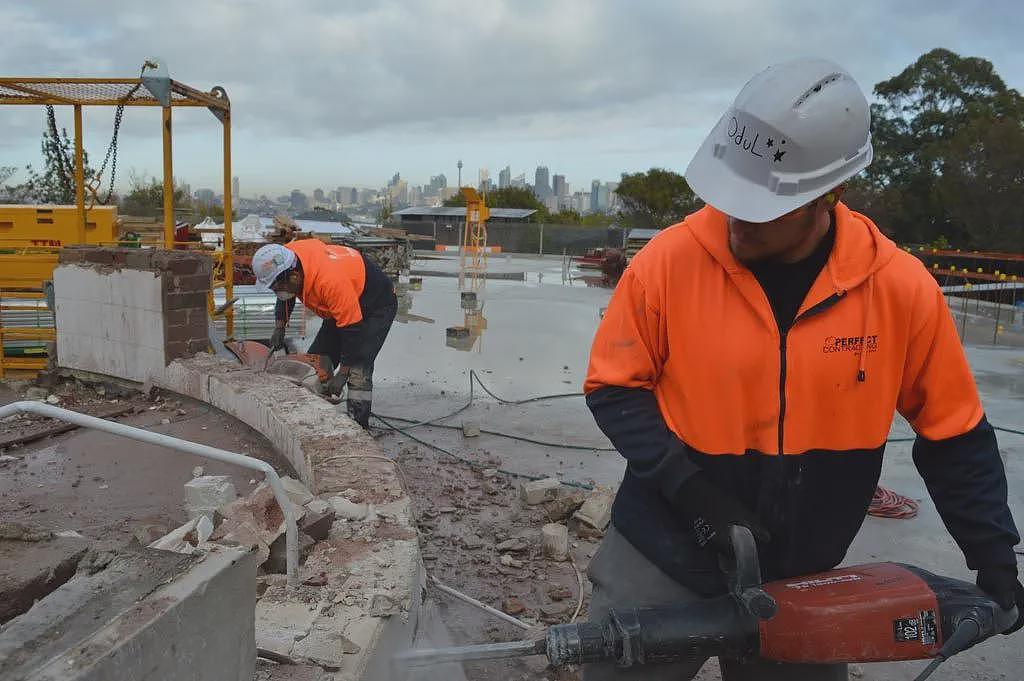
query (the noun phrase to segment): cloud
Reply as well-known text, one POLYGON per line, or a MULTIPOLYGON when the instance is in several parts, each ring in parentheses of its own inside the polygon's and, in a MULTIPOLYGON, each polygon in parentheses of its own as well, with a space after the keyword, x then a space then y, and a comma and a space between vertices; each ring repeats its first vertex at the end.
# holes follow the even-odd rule
MULTIPOLYGON (((386 140, 429 135, 456 145, 462 140, 485 138, 494 145, 492 167, 512 156, 523 140, 545 145, 562 159, 548 158, 549 166, 578 154, 592 160, 594 148, 608 148, 607 166, 579 173, 608 175, 613 163, 622 163, 632 131, 638 134, 638 166, 645 141, 666 139, 676 130, 682 162, 746 79, 763 66, 793 56, 815 53, 843 63, 866 89, 899 71, 924 51, 938 45, 989 58, 1012 85, 1021 85, 1024 61, 1016 46, 1022 22, 1013 2, 994 2, 979 10, 954 1, 822 3, 811 0, 776 3, 742 0, 710 2, 583 0, 402 1, 274 0, 181 0, 161 4, 122 0, 83 0, 76 2, 0 0, 0 25, 9 26, 0 60, 0 74, 133 76, 146 55, 164 57, 174 78, 203 89, 222 84, 231 97, 238 140, 284 140, 291 148, 305 147, 306 165, 326 174, 334 161, 322 155, 342 144, 360 160, 375 154, 392 154, 391 168, 427 166, 427 161, 402 158, 402 148, 386 140)), ((9 155, 37 147, 41 114, 0 110, 0 154, 9 155)), ((182 115, 175 125, 178 136, 212 139, 208 120, 182 115)), ((143 115, 126 116, 126 140, 152 138, 153 126, 143 115)), ((93 124, 97 141, 110 135, 105 113, 93 124)), ((242 155, 256 163, 271 162, 257 151, 242 155)))

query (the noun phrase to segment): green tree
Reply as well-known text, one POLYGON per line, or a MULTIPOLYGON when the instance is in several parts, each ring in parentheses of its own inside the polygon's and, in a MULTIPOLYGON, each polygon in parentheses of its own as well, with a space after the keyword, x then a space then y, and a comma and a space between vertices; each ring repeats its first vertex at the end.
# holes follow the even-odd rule
MULTIPOLYGON (((74 204, 76 200, 75 192, 74 157, 72 151, 72 144, 66 129, 62 129, 55 136, 48 130, 43 133, 41 147, 43 158, 42 173, 38 172, 30 165, 25 167, 29 177, 24 186, 25 192, 30 199, 39 203, 62 204, 74 204)), ((95 177, 95 170, 89 166, 88 154, 83 151, 83 164, 84 178, 87 183, 95 177)))
MULTIPOLYGON (((964 210, 948 187, 940 190, 940 181, 952 166, 965 160, 965 144, 954 141, 963 132, 980 145, 986 137, 985 128, 997 121, 1008 120, 1020 125, 1023 108, 1020 94, 1006 86, 989 61, 975 57, 964 57, 939 47, 923 55, 899 74, 876 85, 873 91, 880 101, 872 106, 872 130, 875 158, 863 176, 851 183, 847 201, 890 229, 896 238, 906 241, 930 242, 945 234, 957 245, 966 245, 973 240, 972 233, 976 228, 962 217, 964 210)), ((993 155, 974 153, 974 162, 988 163, 993 155)))
POLYGON ((944 156, 943 172, 936 182, 936 196, 939 204, 947 210, 951 223, 966 240, 961 245, 981 250, 996 250, 1024 252, 1024 204, 1020 201, 1024 193, 1024 130, 1019 119, 1005 116, 997 118, 976 118, 956 133, 950 142, 944 156))
POLYGON ((653 168, 645 173, 623 174, 616 192, 624 206, 619 214, 626 227, 659 229, 678 222, 686 215, 700 208, 703 204, 690 188, 683 176, 669 170, 658 168, 653 168))
MULTIPOLYGON (((530 189, 521 187, 506 187, 486 193, 486 205, 491 208, 509 208, 530 209, 537 210, 528 221, 534 222, 549 222, 549 213, 545 206, 539 201, 530 189)), ((444 205, 450 207, 466 206, 465 199, 461 192, 444 201, 444 205)))
MULTIPOLYGON (((122 213, 128 215, 148 217, 155 217, 162 214, 164 192, 162 183, 153 177, 133 174, 129 177, 129 192, 122 198, 119 208, 122 213)), ((173 194, 173 203, 175 210, 189 210, 193 208, 191 200, 186 194, 182 186, 175 184, 173 194)), ((214 207, 202 205, 197 206, 201 218, 209 215, 216 217, 212 208, 219 208, 219 218, 223 219, 223 207, 214 207)))

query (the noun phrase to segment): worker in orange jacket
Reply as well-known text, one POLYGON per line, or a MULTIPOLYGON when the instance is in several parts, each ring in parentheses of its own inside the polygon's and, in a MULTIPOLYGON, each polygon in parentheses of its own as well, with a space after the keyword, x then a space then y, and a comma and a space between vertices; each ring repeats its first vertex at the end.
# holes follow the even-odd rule
POLYGON ((285 330, 296 299, 300 299, 305 307, 323 319, 320 330, 308 350, 312 354, 327 355, 336 371, 326 383, 327 393, 340 396, 347 384, 347 409, 357 423, 367 429, 372 406, 372 377, 375 360, 383 345, 396 315, 397 301, 392 282, 375 264, 358 251, 349 247, 326 244, 316 239, 303 239, 285 245, 271 244, 262 247, 253 255, 253 269, 258 283, 274 291, 278 299, 275 310, 275 330, 271 340, 272 350, 284 347, 285 330))
MULTIPOLYGON (((884 448, 895 411, 905 416, 917 433, 912 457, 945 524, 977 575, 977 584, 1005 608, 1024 605, 1013 548, 1020 538, 1007 504, 1007 482, 993 429, 986 418, 943 294, 922 263, 896 246, 867 218, 842 204, 843 183, 871 163, 868 105, 858 85, 843 68, 822 59, 800 59, 770 67, 749 81, 700 147, 686 171, 686 181, 707 206, 660 233, 634 257, 612 297, 593 344, 585 390, 595 420, 628 462, 613 508, 612 524, 588 570, 593 585, 592 618, 613 608, 676 604, 725 592, 719 556, 729 554, 728 525, 745 525, 755 534, 766 580, 829 570, 840 563, 862 523, 880 475, 884 448)), ((720 660, 724 679, 847 680, 846 665, 794 665, 754 661, 720 660)), ((690 679, 700 667, 701 661, 620 669, 606 663, 586 667, 584 679, 690 679)))

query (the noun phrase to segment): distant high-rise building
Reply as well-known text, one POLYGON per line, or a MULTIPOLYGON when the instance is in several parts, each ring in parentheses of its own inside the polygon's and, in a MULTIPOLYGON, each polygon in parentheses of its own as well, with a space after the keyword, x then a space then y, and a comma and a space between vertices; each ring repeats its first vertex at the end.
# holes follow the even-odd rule
MULTIPOLYGON (((392 203, 396 206, 409 206, 409 188, 408 183, 404 180, 399 179, 390 187, 392 203)), ((396 178, 398 177, 396 173, 396 178)))
POLYGON ((442 189, 447 187, 447 178, 443 173, 436 176, 431 176, 429 185, 423 189, 425 194, 435 195, 439 194, 442 189))
POLYGON ((610 212, 621 210, 621 200, 616 192, 619 185, 619 182, 606 182, 608 204, 606 209, 610 212))
POLYGON ((388 183, 388 187, 392 187, 397 185, 401 181, 400 173, 396 172, 388 183))
POLYGON ((322 188, 318 188, 314 190, 313 195, 314 201, 319 202, 323 202, 327 199, 324 192, 322 188))
POLYGON ((514 188, 526 188, 525 174, 520 174, 511 180, 510 186, 514 188))
POLYGON ((568 192, 568 187, 564 175, 557 174, 552 177, 553 182, 553 186, 552 188, 554 196, 561 198, 567 196, 568 192))
POLYGON ((239 176, 232 176, 232 186, 231 190, 233 198, 240 198, 240 191, 239 176))
POLYGON ((216 198, 216 195, 214 191, 210 189, 200 188, 195 191, 194 197, 197 202, 203 204, 213 204, 216 198))
POLYGON ((590 201, 589 208, 590 212, 598 212, 600 209, 598 204, 599 202, 599 196, 601 183, 599 179, 594 179, 591 184, 590 201))
POLYGON ((293 189, 290 195, 289 200, 291 209, 298 212, 302 212, 308 210, 309 207, 308 202, 308 197, 298 189, 293 189))
POLYGON ((549 171, 547 167, 543 166, 536 167, 535 176, 534 193, 537 198, 543 201, 551 194, 551 189, 549 181, 549 171))
POLYGON ((336 201, 343 206, 356 204, 358 200, 358 191, 353 187, 341 186, 337 188, 337 197, 336 201))
POLYGON ((511 173, 510 166, 507 166, 499 172, 499 180, 498 185, 499 189, 507 188, 511 186, 511 173))

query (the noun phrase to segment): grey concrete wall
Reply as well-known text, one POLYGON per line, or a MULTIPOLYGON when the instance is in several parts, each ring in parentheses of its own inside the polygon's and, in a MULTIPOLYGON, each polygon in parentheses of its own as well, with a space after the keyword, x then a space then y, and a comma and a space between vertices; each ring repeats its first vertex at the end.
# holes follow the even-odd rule
POLYGON ((161 369, 172 360, 206 350, 209 346, 207 302, 212 264, 208 256, 191 252, 83 247, 61 250, 61 264, 54 270, 55 318, 57 333, 57 361, 60 366, 144 382, 154 370, 161 369))
POLYGON ((21 678, 32 681, 251 681, 255 670, 254 610, 256 597, 256 555, 240 549, 217 547, 183 573, 108 620, 99 622, 97 629, 74 646, 55 655, 43 666, 23 676, 0 674, 0 678, 21 678))

